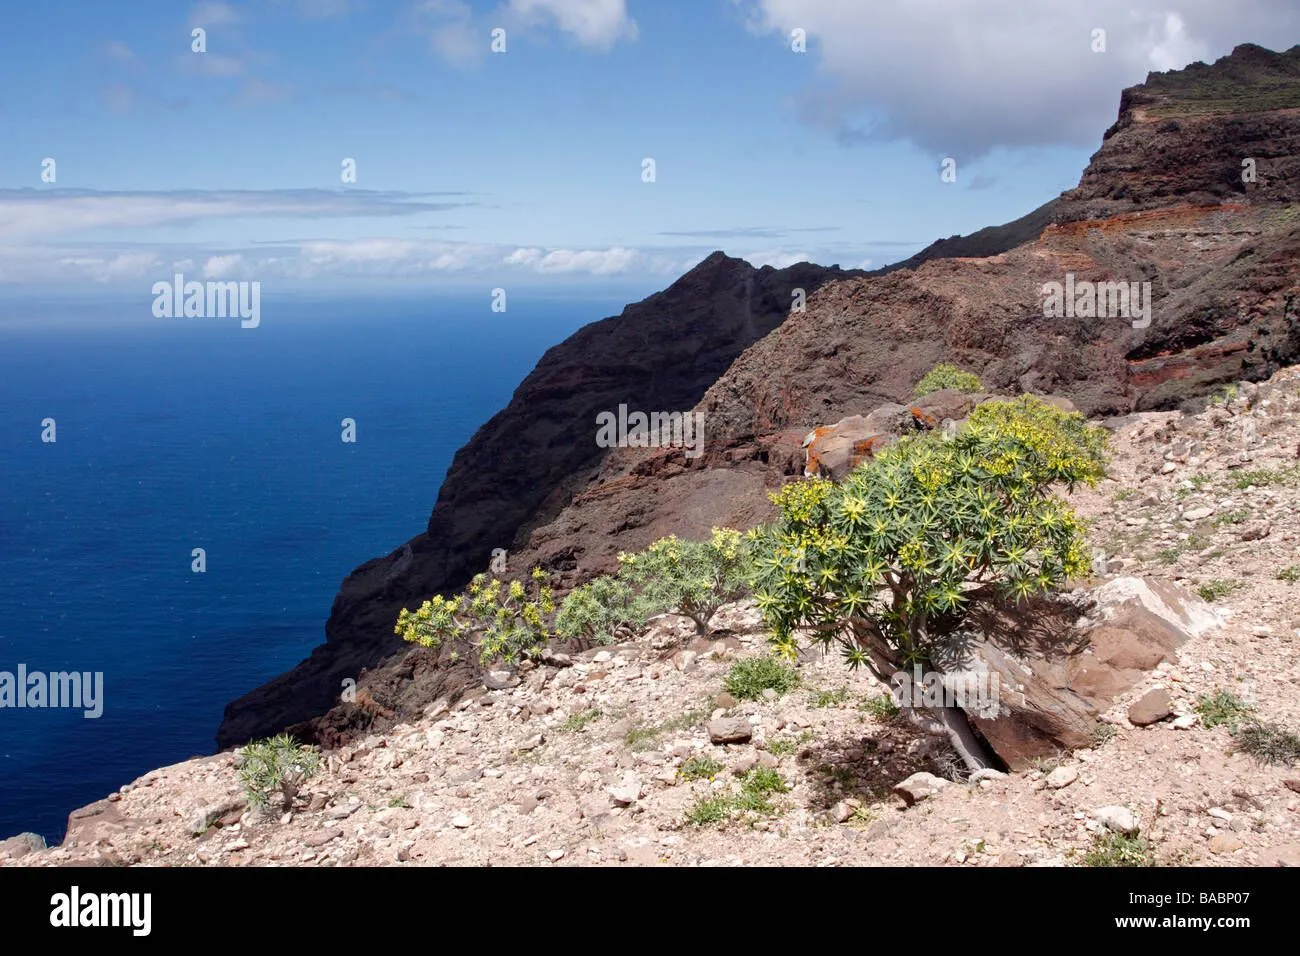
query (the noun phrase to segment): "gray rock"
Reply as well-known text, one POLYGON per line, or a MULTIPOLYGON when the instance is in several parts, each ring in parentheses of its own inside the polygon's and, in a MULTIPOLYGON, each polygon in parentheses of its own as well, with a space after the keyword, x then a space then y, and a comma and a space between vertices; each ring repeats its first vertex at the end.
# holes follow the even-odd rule
POLYGON ((634 803, 641 797, 641 780, 636 774, 628 772, 624 775, 619 784, 607 787, 606 791, 609 795, 612 802, 617 806, 628 806, 634 803))
POLYGON ((711 742, 715 744, 746 743, 752 739, 753 731, 752 725, 746 720, 738 718, 725 717, 709 721, 706 726, 711 742))
POLYGON ((304 837, 302 841, 306 846, 315 848, 322 846, 336 839, 343 837, 344 831, 340 828, 332 828, 315 833, 304 837))
POLYGON ((519 751, 531 751, 542 745, 545 741, 545 736, 541 734, 537 734, 527 738, 520 743, 518 747, 519 751))
POLYGON ((853 817, 854 809, 851 805, 842 801, 837 803, 832 807, 831 816, 835 823, 840 824, 845 823, 853 817))
POLYGON ((326 818, 333 820, 340 820, 348 818, 356 812, 360 807, 361 803, 349 803, 336 806, 326 812, 326 818))
POLYGON ((1140 831, 1140 821, 1134 812, 1126 807, 1116 806, 1106 806, 1094 810, 1092 816, 1111 830, 1129 836, 1135 836, 1140 831))
POLYGON ((1062 766, 1054 769, 1047 777, 1046 782, 1048 787, 1052 789, 1061 789, 1068 786, 1077 780, 1079 776, 1079 771, 1075 768, 1071 766, 1062 766))
POLYGON ((504 670, 490 670, 485 673, 483 682, 486 687, 492 690, 502 690, 518 686, 519 680, 512 672, 504 670))
POLYGON ((950 781, 927 772, 919 772, 913 774, 893 787, 893 792, 902 797, 907 806, 911 806, 930 797, 950 785, 950 781))

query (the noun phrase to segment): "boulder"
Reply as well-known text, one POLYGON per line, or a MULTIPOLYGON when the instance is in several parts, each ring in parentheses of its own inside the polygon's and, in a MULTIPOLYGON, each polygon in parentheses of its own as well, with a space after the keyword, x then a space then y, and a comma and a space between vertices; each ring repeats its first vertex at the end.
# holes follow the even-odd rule
POLYGON ((955 651, 945 668, 988 673, 984 680, 997 694, 997 716, 965 707, 971 723, 999 758, 1013 770, 1026 768, 1037 758, 1091 746, 1100 714, 1148 677, 1162 661, 1174 661, 1176 649, 1193 636, 1218 625, 1218 620, 1202 599, 1174 585, 1129 577, 1113 579, 1097 588, 1064 596, 1030 599, 1017 606, 979 609, 970 618, 980 632, 955 651))
POLYGON ((806 455, 805 476, 817 475, 838 481, 847 476, 854 468, 893 440, 891 436, 874 431, 867 423, 867 419, 859 415, 843 419, 832 426, 817 428, 805 439, 806 455))
POLYGON ((733 718, 723 717, 709 721, 706 726, 711 742, 715 744, 725 744, 746 743, 752 739, 753 727, 748 721, 740 718, 733 718))
POLYGON ((1130 722, 1137 726, 1146 726, 1157 723, 1173 713, 1172 701, 1167 691, 1161 688, 1150 690, 1129 708, 1127 715, 1130 722))

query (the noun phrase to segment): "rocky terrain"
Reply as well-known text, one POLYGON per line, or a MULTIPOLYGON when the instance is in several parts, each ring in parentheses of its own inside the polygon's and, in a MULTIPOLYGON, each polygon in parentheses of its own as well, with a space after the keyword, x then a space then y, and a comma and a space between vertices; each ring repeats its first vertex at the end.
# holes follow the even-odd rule
POLYGON ((302 738, 333 746, 383 722, 415 716, 428 703, 478 679, 473 667, 405 656, 391 629, 397 612, 438 592, 449 593, 487 565, 492 548, 508 548, 511 575, 537 564, 560 576, 561 590, 612 568, 619 550, 636 550, 669 533, 699 537, 713 525, 748 527, 770 514, 767 493, 803 469, 802 439, 810 430, 909 396, 913 384, 938 361, 956 361, 997 391, 1057 394, 1092 416, 1181 408, 1228 382, 1261 380, 1300 358, 1300 47, 1280 55, 1248 44, 1212 65, 1151 77, 1122 95, 1119 114, 1075 189, 1012 224, 937 243, 906 263, 872 274, 851 274, 809 265, 763 271, 716 253, 666 291, 580 332, 548 353, 509 403, 455 458, 426 531, 385 557, 361 565, 343 584, 326 627, 327 641, 300 667, 230 704, 216 741, 224 748, 289 727, 302 738), (592 438, 595 413, 624 403, 649 410, 697 410, 706 420, 704 457, 689 459, 678 449, 596 448, 592 438), (1046 318, 1041 287, 1069 275, 1084 281, 1150 282, 1151 324, 1141 329, 1125 318, 1046 318), (356 678, 377 704, 372 711, 339 701, 340 688, 356 678), (808 293, 805 311, 789 311, 795 288, 808 293), (1254 181, 1243 181, 1244 161, 1253 161, 1254 181))
POLYGON ((1180 644, 1132 667, 1094 642, 1087 671, 1122 680, 1089 744, 1042 753, 1007 773, 982 771, 965 780, 941 745, 881 706, 886 687, 832 657, 809 653, 796 666, 800 685, 745 701, 727 693, 726 678, 736 662, 765 655, 766 633, 747 602, 723 607, 702 639, 685 618, 664 615, 627 643, 488 676, 453 700, 436 700, 417 716, 330 752, 287 814, 249 811, 231 752, 161 768, 72 815, 64 845, 45 850, 24 836, 0 843, 0 864, 315 865, 855 865, 1082 866, 1105 834, 1128 833, 1141 842, 1148 862, 1172 865, 1300 865, 1300 768, 1266 764, 1238 751, 1226 725, 1206 726, 1202 698, 1226 691, 1264 720, 1300 731, 1300 368, 1290 368, 1262 384, 1240 383, 1197 413, 1143 412, 1110 419, 1115 458, 1106 481, 1069 497, 1089 523, 1097 574, 1077 594, 1130 593, 1144 581, 1178 604, 1187 627, 1180 644))

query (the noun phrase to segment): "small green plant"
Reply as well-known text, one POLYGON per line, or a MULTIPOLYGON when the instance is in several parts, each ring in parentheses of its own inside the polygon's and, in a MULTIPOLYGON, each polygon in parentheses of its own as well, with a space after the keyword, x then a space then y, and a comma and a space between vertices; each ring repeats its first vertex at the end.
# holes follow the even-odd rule
POLYGON ((602 712, 598 709, 591 709, 569 716, 560 726, 561 731, 574 733, 582 731, 590 724, 602 716, 602 712))
POLYGON ((772 795, 787 793, 790 787, 774 769, 759 766, 741 775, 741 790, 697 799, 687 812, 687 821, 693 825, 700 826, 724 822, 735 813, 763 816, 769 816, 777 813, 778 809, 771 799, 772 795))
POLYGON ((757 700, 761 698, 764 690, 771 689, 781 696, 793 690, 799 684, 799 677, 795 669, 771 657, 753 657, 736 662, 731 668, 724 682, 727 691, 737 700, 757 700))
POLYGON ((1228 725, 1230 730, 1234 730, 1241 719, 1254 709, 1243 702, 1234 695, 1226 691, 1219 691, 1211 695, 1199 695, 1195 705, 1195 710, 1204 728, 1213 728, 1220 725, 1228 725))
POLYGON ((499 660, 510 665, 521 657, 535 655, 549 636, 546 623, 555 610, 551 589, 546 583, 548 575, 539 568, 533 568, 528 584, 514 579, 507 584, 480 573, 473 578, 466 593, 449 599, 439 594, 425 602, 415 611, 402 608, 394 631, 407 641, 433 648, 475 635, 481 663, 485 665, 499 660))
POLYGON ((1293 565, 1279 570, 1276 575, 1276 579, 1292 584, 1300 582, 1300 565, 1293 565))
POLYGON ((735 807, 733 797, 725 795, 697 799, 693 805, 688 809, 686 816, 687 822, 695 826, 703 826, 715 824, 726 821, 735 807))
POLYGON ((1234 482, 1237 489, 1244 490, 1252 486, 1261 487, 1290 483, 1300 478, 1300 465, 1288 468, 1273 470, 1265 469, 1241 471, 1235 475, 1234 482))
POLYGON ((737 801, 740 810, 766 815, 770 815, 776 812, 776 808, 770 799, 772 795, 789 792, 789 787, 774 768, 758 767, 746 773, 743 777, 742 789, 737 801))
POLYGON ((1210 397, 1208 404, 1212 406, 1221 406, 1226 405, 1238 398, 1239 390, 1237 384, 1226 384, 1215 390, 1210 397))
POLYGON ((788 737, 780 737, 771 739, 767 742, 766 749, 775 756, 786 756, 794 754, 798 748, 798 743, 794 738, 788 737))
POLYGON ((1153 850, 1149 842, 1139 836, 1132 836, 1116 833, 1109 833, 1096 839, 1085 855, 1085 865, 1092 867, 1149 867, 1154 865, 1154 857, 1153 850))
POLYGON ((968 393, 978 393, 984 391, 984 386, 977 375, 963 370, 950 363, 938 363, 915 386, 914 395, 919 398, 944 389, 951 389, 968 393))
POLYGON ((1099 748, 1116 736, 1117 730, 1113 725, 1105 723, 1099 723, 1094 727, 1091 735, 1094 748, 1099 748))
POLYGON ((900 712, 900 708, 892 695, 887 693, 883 693, 867 699, 860 705, 861 709, 880 721, 890 721, 897 717, 900 712))
POLYGON ((272 797, 279 793, 284 812, 291 812, 294 798, 304 782, 318 772, 320 763, 319 756, 315 751, 301 745, 288 734, 280 734, 275 737, 249 744, 239 751, 236 763, 238 776, 244 788, 250 807, 260 810, 268 808, 272 797))
POLYGON ((638 727, 628 730, 624 739, 627 746, 634 751, 638 751, 650 749, 661 734, 659 728, 652 727, 638 727))
POLYGON ((390 808, 398 808, 409 809, 410 806, 404 794, 390 799, 387 805, 390 808))
POLYGON ((636 592, 631 604, 642 618, 667 611, 676 611, 690 618, 695 623, 697 634, 707 634, 709 620, 720 607, 748 594, 751 571, 749 542, 738 530, 714 528, 708 541, 689 541, 672 536, 656 541, 643 551, 635 554, 620 553, 618 577, 636 592))
POLYGON ((868 808, 861 806, 854 806, 852 810, 852 814, 847 822, 851 825, 857 827, 865 827, 875 820, 875 816, 868 808))
POLYGON ((1244 587, 1243 582, 1219 579, 1214 579, 1200 586, 1197 590, 1198 595, 1207 602, 1212 602, 1229 595, 1244 587))
POLYGON ((690 781, 704 779, 713 780, 724 768, 723 764, 708 756, 692 756, 686 760, 678 771, 678 777, 690 781))
POLYGON ((1252 515, 1251 511, 1244 509, 1238 509, 1233 511, 1224 513, 1216 516, 1212 523, 1216 527, 1221 527, 1225 525, 1237 525, 1249 519, 1252 515))
POLYGON ((1113 496, 1113 501, 1120 503, 1128 501, 1137 497, 1139 493, 1137 489, 1131 488, 1120 488, 1113 496))
POLYGON ((809 706, 819 709, 842 705, 850 699, 851 695, 847 687, 843 687, 833 690, 827 690, 815 691, 810 695, 809 706))
POLYGON ((1186 539, 1168 548, 1161 550, 1157 556, 1164 564, 1175 564, 1179 558, 1188 553, 1204 551, 1211 544, 1207 538, 1199 534, 1193 533, 1186 539))
POLYGON ((706 711, 692 710, 670 719, 660 724, 633 728, 626 733, 624 740, 628 747, 636 752, 651 749, 661 736, 667 733, 688 730, 699 724, 708 715, 706 711))
POLYGON ((1231 731, 1236 749, 1266 763, 1287 766, 1300 762, 1300 736, 1278 725, 1251 722, 1231 731))

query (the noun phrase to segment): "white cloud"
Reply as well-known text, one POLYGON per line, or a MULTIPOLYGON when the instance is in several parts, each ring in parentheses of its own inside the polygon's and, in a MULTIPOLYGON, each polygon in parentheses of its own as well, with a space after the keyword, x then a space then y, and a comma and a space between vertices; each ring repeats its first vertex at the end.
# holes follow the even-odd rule
POLYGON ((1143 82, 1148 71, 1180 68, 1197 59, 1218 58, 1240 42, 1260 42, 1287 48, 1300 38, 1300 4, 1280 4, 1273 0, 1178 0, 1176 15, 1167 0, 1071 0, 1060 2, 1026 2, 1022 0, 869 0, 732 0, 747 14, 751 28, 759 34, 775 34, 789 50, 790 32, 799 27, 809 34, 808 54, 821 74, 821 81, 805 93, 797 108, 805 121, 835 131, 844 143, 904 139, 943 156, 972 159, 996 146, 1095 145, 1117 114, 1119 88, 1143 82), (1092 52, 1092 29, 1106 29, 1106 53, 1092 52))
POLYGON ((767 265, 778 269, 782 269, 794 264, 807 261, 817 261, 815 256, 802 251, 789 252, 784 250, 776 249, 736 254, 758 268, 767 265))
POLYGON ((510 9, 530 21, 552 20, 559 29, 575 38, 580 44, 597 49, 607 50, 620 40, 637 38, 637 25, 628 15, 624 0, 510 0, 510 9))
POLYGON ((190 224, 225 219, 286 217, 317 218, 365 216, 402 216, 460 208, 475 204, 458 198, 461 194, 449 193, 447 201, 429 201, 423 196, 362 190, 336 191, 323 190, 102 192, 86 190, 0 189, 0 241, 33 239, 45 236, 68 235, 98 229, 128 229, 190 224))
POLYGON ((239 255, 211 256, 205 263, 201 271, 204 279, 221 279, 229 277, 235 273, 243 261, 243 257, 239 255))

